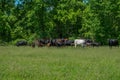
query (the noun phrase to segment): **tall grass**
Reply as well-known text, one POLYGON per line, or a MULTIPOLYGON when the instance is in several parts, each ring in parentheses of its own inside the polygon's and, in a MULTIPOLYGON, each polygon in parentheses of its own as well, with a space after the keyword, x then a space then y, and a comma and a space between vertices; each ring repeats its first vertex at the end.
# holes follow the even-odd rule
POLYGON ((71 47, 57 48, 49 47, 51 48, 46 47, 40 48, 34 48, 34 49, 30 47, 21 47, 8 46, 4 47, 0 47, 0 80, 120 80, 120 48, 116 48, 110 49, 108 47, 90 48, 79 48, 81 47, 75 48, 71 47))

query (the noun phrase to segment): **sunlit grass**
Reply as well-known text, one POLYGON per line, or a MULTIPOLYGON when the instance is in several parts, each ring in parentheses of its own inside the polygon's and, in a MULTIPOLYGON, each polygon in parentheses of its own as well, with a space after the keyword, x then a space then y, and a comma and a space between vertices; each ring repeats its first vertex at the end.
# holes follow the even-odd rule
POLYGON ((119 80, 120 78, 120 48, 116 48, 110 49, 108 47, 90 48, 85 48, 77 47, 79 48, 70 47, 66 47, 58 48, 52 47, 48 48, 48 47, 39 48, 23 47, 7 46, 5 47, 0 47, 0 80, 119 80))

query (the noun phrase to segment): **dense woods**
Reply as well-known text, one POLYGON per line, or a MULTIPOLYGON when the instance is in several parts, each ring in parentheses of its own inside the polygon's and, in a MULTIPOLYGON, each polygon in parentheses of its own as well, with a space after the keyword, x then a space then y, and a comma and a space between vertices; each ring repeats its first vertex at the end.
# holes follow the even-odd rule
POLYGON ((9 43, 14 41, 18 39, 24 39, 30 41, 34 40, 36 38, 45 38, 49 39, 58 38, 67 38, 71 39, 78 38, 87 38, 92 39, 105 43, 107 39, 112 38, 120 39, 120 0, 0 0, 0 42, 7 42, 9 43))

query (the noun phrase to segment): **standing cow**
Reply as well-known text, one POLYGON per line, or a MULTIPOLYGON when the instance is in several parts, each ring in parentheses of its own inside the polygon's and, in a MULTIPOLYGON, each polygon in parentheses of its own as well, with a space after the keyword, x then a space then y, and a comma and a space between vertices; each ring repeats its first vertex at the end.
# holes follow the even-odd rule
POLYGON ((117 39, 110 39, 108 40, 109 46, 111 49, 112 47, 113 46, 118 46, 119 48, 119 43, 117 39))
POLYGON ((27 45, 27 41, 21 40, 22 41, 17 41, 16 45, 17 47, 22 46, 26 46, 27 45))
POLYGON ((80 46, 85 47, 86 44, 84 43, 86 42, 85 39, 75 39, 74 42, 75 47, 77 47, 77 45, 82 45, 80 46))

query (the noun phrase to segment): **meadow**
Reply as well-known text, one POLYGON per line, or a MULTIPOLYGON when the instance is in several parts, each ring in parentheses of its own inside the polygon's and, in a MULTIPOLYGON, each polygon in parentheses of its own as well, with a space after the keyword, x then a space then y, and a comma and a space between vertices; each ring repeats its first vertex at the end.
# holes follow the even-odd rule
POLYGON ((0 46, 0 80, 120 80, 120 48, 115 48, 109 49, 109 47, 84 48, 78 47, 77 48, 71 47, 64 47, 60 48, 52 47, 33 48, 29 47, 25 47, 5 46, 0 46))

